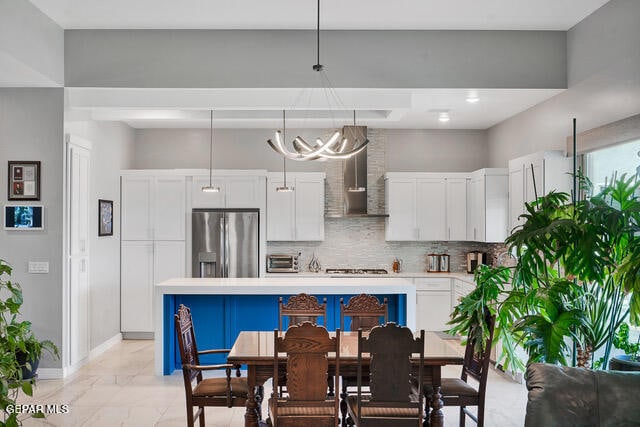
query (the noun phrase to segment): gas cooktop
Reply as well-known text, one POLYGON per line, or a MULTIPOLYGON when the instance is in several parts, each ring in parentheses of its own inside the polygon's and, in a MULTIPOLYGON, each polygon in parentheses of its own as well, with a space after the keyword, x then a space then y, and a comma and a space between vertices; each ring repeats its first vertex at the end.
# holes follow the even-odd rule
POLYGON ((328 274, 388 274, 387 270, 383 269, 363 269, 341 268, 328 268, 324 271, 328 274))

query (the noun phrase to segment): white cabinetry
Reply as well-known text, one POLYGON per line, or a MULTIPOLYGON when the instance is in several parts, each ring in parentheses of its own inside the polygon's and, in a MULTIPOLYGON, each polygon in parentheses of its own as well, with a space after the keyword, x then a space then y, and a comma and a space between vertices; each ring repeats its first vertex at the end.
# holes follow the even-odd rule
POLYGON ((538 197, 542 197, 552 191, 570 192, 572 181, 569 173, 572 169, 571 158, 565 157, 562 151, 546 151, 536 153, 518 158, 509 161, 509 222, 511 230, 522 223, 518 218, 524 211, 524 204, 532 202, 538 197))
POLYGON ((209 176, 199 176, 193 176, 192 187, 192 208, 258 208, 264 205, 264 177, 256 175, 254 176, 213 176, 211 181, 213 186, 219 188, 220 192, 203 192, 201 187, 209 185, 209 176))
POLYGON ((121 249, 121 328, 122 332, 153 332, 153 316, 152 305, 154 284, 172 278, 184 276, 185 256, 185 243, 181 241, 123 241, 121 249))
POLYGON ((122 194, 121 198, 122 214, 122 240, 148 241, 153 240, 184 240, 186 219, 185 212, 186 203, 185 198, 185 178, 181 176, 173 176, 169 175, 155 177, 151 176, 125 175, 122 179, 122 194))
POLYGON ((324 240, 324 173, 302 173, 288 174, 287 185, 294 191, 286 192, 277 192, 276 189, 284 185, 281 173, 268 174, 267 187, 267 241, 319 241, 324 240))
POLYGON ((427 241, 466 240, 467 226, 467 174, 402 173, 388 173, 385 177, 385 194, 388 217, 386 221, 385 235, 386 241, 427 241))
POLYGON ((462 241, 467 240, 467 178, 446 178, 446 222, 447 226, 446 231, 446 240, 453 241, 462 241))
POLYGON ((441 331, 451 328, 447 323, 450 319, 452 294, 451 289, 451 278, 415 278, 414 282, 416 286, 416 311, 417 315, 416 324, 418 330, 422 329, 430 331, 441 331))
POLYGON ((451 305, 452 303, 452 309, 459 303, 462 298, 470 293, 475 289, 475 285, 466 281, 459 279, 453 279, 453 289, 452 300, 451 305))
POLYGON ((508 236, 508 169, 483 169, 473 172, 469 183, 468 202, 468 227, 467 232, 468 240, 484 242, 502 242, 508 236))

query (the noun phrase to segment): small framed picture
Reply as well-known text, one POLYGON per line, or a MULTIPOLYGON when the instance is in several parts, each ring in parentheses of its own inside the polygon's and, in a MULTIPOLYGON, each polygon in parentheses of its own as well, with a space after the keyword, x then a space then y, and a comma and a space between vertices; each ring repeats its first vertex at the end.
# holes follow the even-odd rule
POLYGON ((40 200, 40 161, 8 161, 8 200, 36 201, 40 200))
POLYGON ((98 204, 98 236, 113 236, 113 201, 99 199, 98 204))

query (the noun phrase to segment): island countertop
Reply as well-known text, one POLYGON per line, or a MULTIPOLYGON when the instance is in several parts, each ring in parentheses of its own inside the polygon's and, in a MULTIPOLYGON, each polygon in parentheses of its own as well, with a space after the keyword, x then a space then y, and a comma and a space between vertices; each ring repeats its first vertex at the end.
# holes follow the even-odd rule
POLYGON ((177 278, 168 280, 155 285, 156 291, 162 294, 222 294, 226 295, 263 294, 287 294, 303 292, 308 293, 339 294, 347 292, 372 293, 413 294, 416 289, 412 281, 406 278, 392 277, 342 277, 338 278, 327 276, 311 277, 303 275, 282 277, 238 278, 177 278))
MULTIPOLYGON (((172 372, 164 365, 173 350, 173 308, 169 302, 174 299, 187 297, 200 299, 218 295, 222 298, 247 298, 247 296, 260 296, 260 298, 273 298, 277 295, 290 295, 303 292, 313 295, 338 296, 365 293, 376 295, 398 295, 402 320, 406 318, 406 325, 412 329, 416 328, 416 287, 411 278, 389 277, 331 277, 327 276, 311 277, 300 275, 293 275, 289 277, 231 278, 174 278, 155 284, 154 290, 155 373, 161 375, 172 372)), ((260 316, 260 306, 253 311, 256 316, 260 316)), ((214 311, 210 311, 213 324, 214 311)), ((219 328, 226 328, 224 324, 219 328)))

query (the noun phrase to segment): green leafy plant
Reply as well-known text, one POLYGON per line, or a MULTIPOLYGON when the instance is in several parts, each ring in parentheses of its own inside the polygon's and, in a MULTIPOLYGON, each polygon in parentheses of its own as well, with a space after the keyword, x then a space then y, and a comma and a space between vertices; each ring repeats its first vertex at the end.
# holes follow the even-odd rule
MULTIPOLYGON (((22 422, 15 413, 7 409, 10 405, 14 405, 20 391, 24 392, 27 396, 32 396, 35 378, 24 379, 23 370, 29 371, 33 368, 32 364, 41 357, 44 351, 48 352, 55 357, 59 357, 58 349, 50 340, 38 341, 31 330, 31 322, 19 319, 20 311, 23 301, 22 291, 20 285, 10 280, 12 269, 4 260, 0 259, 0 310, 0 406, 4 415, 0 425, 9 427, 20 426, 22 422)), ((37 418, 43 418, 43 413, 32 415, 37 418)))
POLYGON ((627 356, 629 356, 630 361, 640 362, 640 335, 635 343, 630 343, 629 339, 630 337, 630 326, 626 323, 622 323, 613 339, 613 344, 615 348, 619 349, 624 351, 627 356))
POLYGON ((493 268, 486 265, 479 265, 474 274, 474 280, 477 286, 473 291, 461 299, 459 303, 455 308, 448 324, 453 325, 448 332, 452 334, 459 334, 474 342, 474 349, 475 353, 481 353, 485 350, 485 346, 490 334, 487 318, 496 314, 498 298, 503 291, 503 285, 508 281, 510 274, 509 269, 504 267, 498 268, 493 268))

